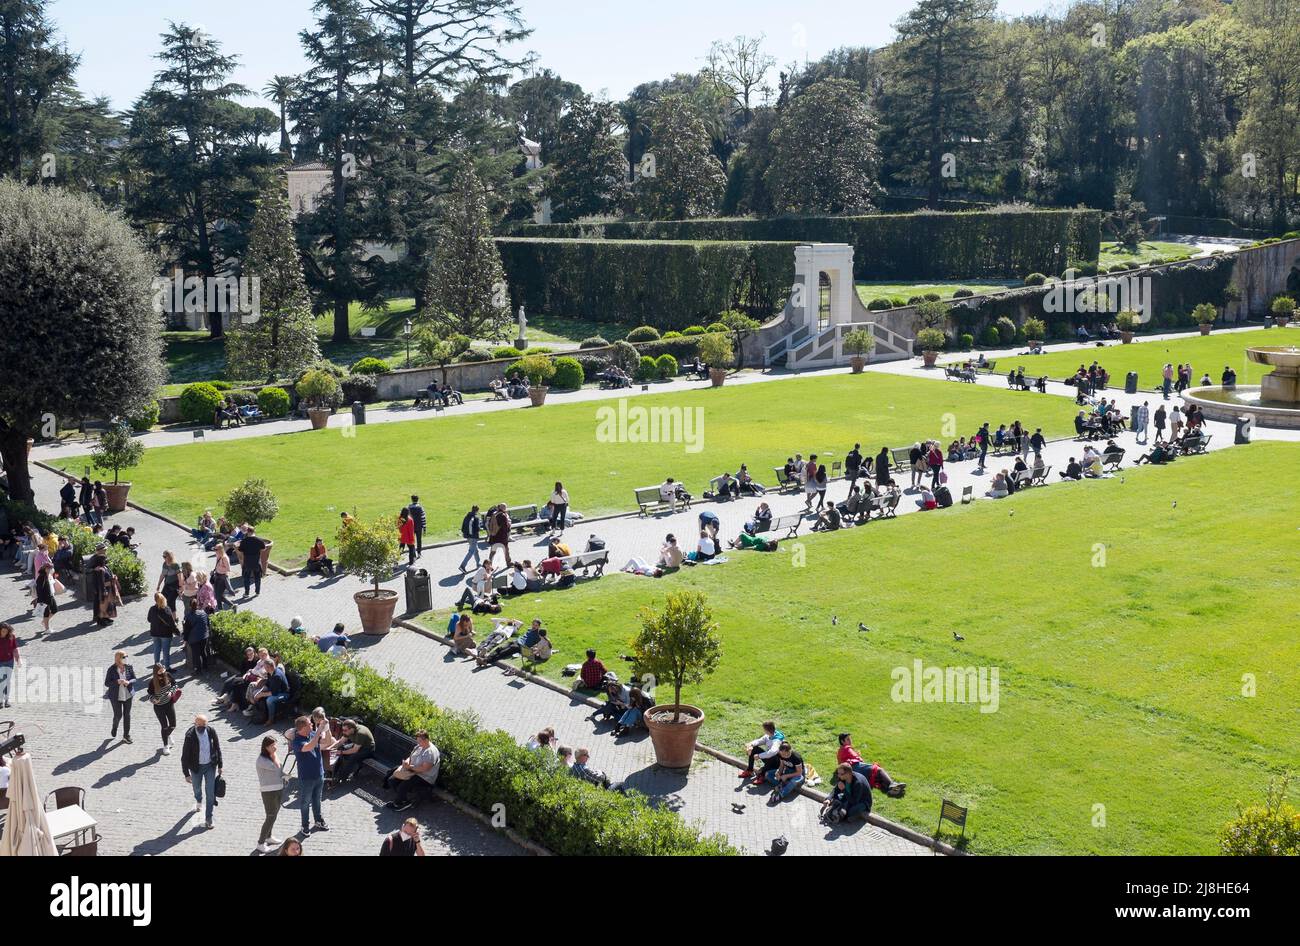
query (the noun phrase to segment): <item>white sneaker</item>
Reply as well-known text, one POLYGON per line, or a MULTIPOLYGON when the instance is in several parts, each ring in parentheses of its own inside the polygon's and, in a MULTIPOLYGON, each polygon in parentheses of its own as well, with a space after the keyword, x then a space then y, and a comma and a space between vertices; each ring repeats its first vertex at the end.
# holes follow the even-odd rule
POLYGON ((283 843, 282 839, 278 839, 271 836, 266 842, 268 848, 273 849, 280 847, 283 843))
POLYGON ((199 813, 203 810, 201 802, 196 802, 192 810, 195 814, 199 813))
POLYGON ((276 849, 276 847, 267 842, 265 842, 257 845, 256 850, 260 853, 267 854, 276 849))
POLYGON ((170 744, 165 744, 162 750, 162 755, 170 755, 172 750, 170 744))

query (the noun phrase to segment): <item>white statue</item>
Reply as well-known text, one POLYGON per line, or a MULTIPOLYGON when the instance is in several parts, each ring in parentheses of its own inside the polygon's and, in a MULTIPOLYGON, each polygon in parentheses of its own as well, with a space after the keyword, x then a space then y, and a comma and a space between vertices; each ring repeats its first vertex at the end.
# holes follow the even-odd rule
POLYGON ((518 310, 517 320, 518 324, 518 338, 522 340, 526 338, 525 330, 527 325, 527 322, 524 305, 521 305, 518 310))

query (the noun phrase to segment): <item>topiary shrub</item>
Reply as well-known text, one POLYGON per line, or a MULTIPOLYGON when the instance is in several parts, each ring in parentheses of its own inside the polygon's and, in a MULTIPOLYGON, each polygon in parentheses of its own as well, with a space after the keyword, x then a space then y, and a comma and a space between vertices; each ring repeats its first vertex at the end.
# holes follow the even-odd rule
POLYGON ((953 294, 954 298, 969 298, 974 296, 975 294, 973 290, 965 288, 957 289, 953 294))
POLYGON ((967 333, 961 334, 959 339, 962 350, 970 350, 974 345, 974 335, 967 333))
POLYGON ((322 359, 304 368, 295 380, 300 382, 307 374, 314 372, 323 372, 338 380, 340 380, 348 375, 347 369, 326 359, 322 359))
POLYGON ((637 381, 648 381, 656 379, 658 375, 658 369, 655 359, 647 355, 639 358, 638 364, 634 375, 637 381))
POLYGON ((631 343, 655 341, 660 339, 660 333, 656 328, 649 326, 641 326, 631 330, 627 335, 625 340, 631 343))
POLYGON ((551 382, 551 386, 564 390, 575 390, 581 388, 585 378, 582 366, 574 357, 562 356, 554 360, 555 372, 551 382))
POLYGON ((1008 317, 1003 316, 997 319, 995 323, 996 330, 1000 340, 1004 345, 1015 340, 1017 330, 1014 321, 1008 317))
POLYGON ((471 348, 459 354, 461 355, 456 360, 461 363, 476 363, 488 361, 492 359, 491 353, 484 350, 471 348))
POLYGON ((359 402, 367 404, 375 402, 378 398, 378 386, 376 378, 372 375, 359 374, 346 377, 340 382, 340 395, 343 403, 348 404, 359 402))
POLYGON ((131 550, 117 543, 113 543, 108 549, 106 556, 109 569, 118 580, 123 597, 138 597, 146 594, 147 586, 144 565, 131 550))
POLYGON ((661 340, 665 341, 684 337, 682 332, 674 330, 671 330, 664 333, 661 340))
POLYGON ((451 346, 456 356, 460 356, 472 347, 473 341, 469 336, 461 333, 457 333, 448 337, 446 340, 451 346))
POLYGON ((1122 263, 1118 263, 1111 266, 1107 269, 1107 273, 1116 273, 1128 271, 1133 267, 1129 264, 1122 263))
POLYGON ((296 392, 299 398, 305 401, 310 408, 319 409, 330 409, 339 403, 341 391, 339 380, 329 371, 321 369, 306 372, 296 384, 296 392))
POLYGON ((907 305, 912 306, 921 304, 925 301, 924 297, 917 295, 912 295, 907 300, 907 305))
POLYGON ((706 326, 706 331, 710 333, 726 332, 731 330, 727 326, 721 322, 714 322, 706 326))
POLYGON ((699 325, 691 325, 682 330, 682 336, 697 336, 705 334, 707 333, 704 327, 699 325))
POLYGON ((288 414, 290 406, 290 399, 288 394, 283 388, 272 386, 261 389, 257 396, 257 404, 261 413, 269 417, 283 417, 288 414))
POLYGON ((179 402, 180 411, 183 419, 189 423, 202 424, 211 424, 214 420, 216 410, 223 402, 222 394, 213 384, 206 382, 199 382, 188 385, 183 389, 179 402))
POLYGON ((499 346, 492 349, 491 358, 499 360, 516 358, 520 355, 520 351, 512 346, 499 346))
POLYGON ((1099 267, 1097 262, 1087 261, 1089 262, 1079 262, 1072 265, 1076 276, 1092 277, 1098 274, 1099 267))
POLYGON ((1042 319, 1034 318, 1029 318, 1024 322, 1023 329, 1024 334, 1027 340, 1044 340, 1046 336, 1047 327, 1045 323, 1042 319))
POLYGON ((552 359, 542 354, 531 354, 525 356, 511 366, 511 370, 518 370, 527 378, 531 387, 535 388, 544 387, 554 376, 556 372, 556 367, 552 359))
POLYGON ((244 406, 256 404, 257 400, 256 392, 247 390, 233 390, 226 393, 226 399, 237 406, 244 406))
POLYGON ((389 373, 392 369, 386 362, 378 358, 372 357, 363 357, 357 361, 351 366, 350 373, 354 375, 360 374, 367 375, 384 374, 389 373))
POLYGON ((1046 280, 1046 276, 1044 274, 1035 272, 1030 274, 1025 277, 1024 282, 1025 286, 1037 286, 1045 284, 1046 280))
POLYGON ((610 344, 606 339, 600 336, 594 336, 583 339, 578 346, 581 349, 599 348, 606 347, 610 344))
POLYGON ((639 361, 640 355, 636 348, 625 340, 614 343, 609 359, 622 370, 626 372, 631 371, 636 367, 639 361))
POLYGON ((999 333, 995 326, 989 325, 984 328, 980 335, 981 344, 987 347, 996 347, 1000 345, 1001 341, 999 333))
POLYGON ((947 340, 946 335, 940 330, 936 328, 924 328, 917 333, 916 342, 922 351, 939 351, 944 348, 947 340))
POLYGON ((940 294, 933 292, 925 293, 923 297, 925 301, 934 302, 942 301, 942 297, 940 294))
POLYGON ((678 361, 670 354, 665 353, 659 356, 655 361, 658 377, 662 379, 673 379, 678 373, 678 361))
POLYGON ((134 432, 141 433, 146 432, 158 423, 160 416, 160 407, 157 401, 152 401, 145 409, 135 416, 128 418, 128 422, 134 432))
POLYGON ((871 300, 866 307, 869 311, 883 311, 893 308, 891 300, 883 298, 877 298, 871 300))

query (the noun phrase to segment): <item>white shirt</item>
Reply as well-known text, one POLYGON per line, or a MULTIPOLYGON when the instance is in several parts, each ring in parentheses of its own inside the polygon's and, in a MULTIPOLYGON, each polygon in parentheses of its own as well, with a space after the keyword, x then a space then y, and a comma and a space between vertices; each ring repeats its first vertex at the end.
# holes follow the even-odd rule
POLYGON ((561 490, 552 494, 550 502, 555 505, 565 504, 566 506, 569 502, 569 498, 567 490, 561 490))
POLYGON ((716 545, 712 539, 707 537, 700 538, 699 547, 700 552, 706 555, 712 555, 716 554, 716 545))
POLYGON ((666 501, 674 498, 676 491, 676 484, 672 483, 666 482, 659 487, 661 499, 666 501))

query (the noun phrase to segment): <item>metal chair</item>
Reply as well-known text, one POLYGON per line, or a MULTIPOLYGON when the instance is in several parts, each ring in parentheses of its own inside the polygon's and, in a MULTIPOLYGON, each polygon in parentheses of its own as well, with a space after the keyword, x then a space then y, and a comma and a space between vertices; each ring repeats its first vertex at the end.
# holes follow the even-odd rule
POLYGON ((46 811, 56 810, 73 806, 85 807, 85 789, 78 787, 70 786, 56 789, 48 794, 45 800, 44 807, 46 811), (54 809, 49 808, 51 799, 55 802, 54 809))
MULTIPOLYGON (((968 808, 960 806, 944 798, 942 802, 938 825, 934 837, 937 843, 940 839, 940 834, 943 822, 946 820, 961 828, 960 833, 954 846, 960 845, 963 838, 968 812, 968 808)), ((938 849, 936 843, 933 853, 938 854, 938 849)))
POLYGON ((70 846, 61 850, 61 856, 97 856, 98 845, 101 839, 100 835, 96 834, 92 839, 81 844, 70 846))

